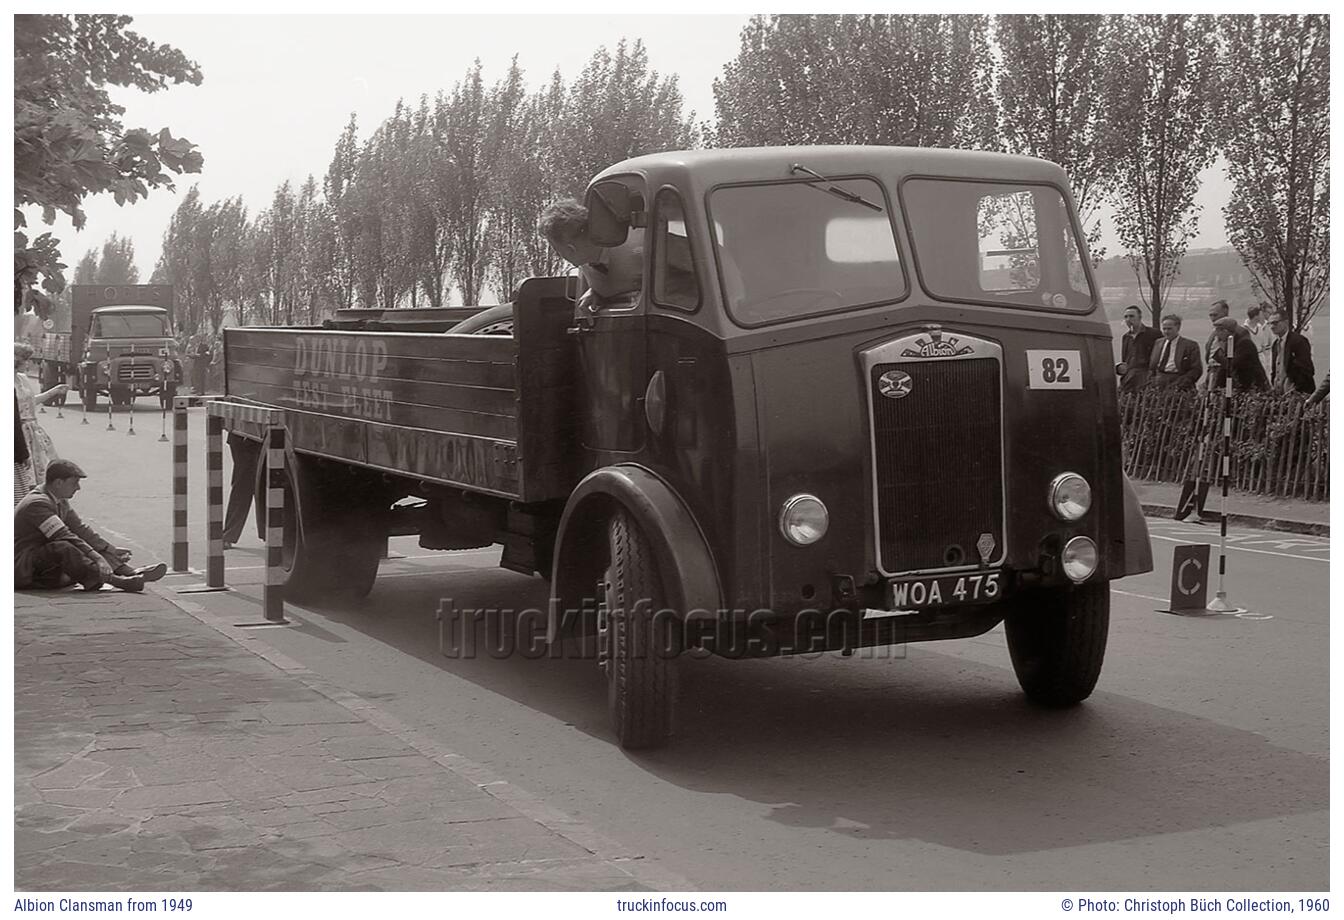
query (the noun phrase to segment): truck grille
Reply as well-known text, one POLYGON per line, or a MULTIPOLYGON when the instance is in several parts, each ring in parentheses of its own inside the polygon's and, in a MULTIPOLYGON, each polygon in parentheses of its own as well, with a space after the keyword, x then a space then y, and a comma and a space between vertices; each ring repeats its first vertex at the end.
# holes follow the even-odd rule
POLYGON ((994 539, 990 562, 1001 557, 1004 544, 1000 373, 997 359, 982 357, 878 364, 871 369, 879 560, 885 573, 898 573, 983 564, 976 544, 985 533, 994 539), (877 382, 884 372, 899 369, 911 376, 908 396, 890 399, 880 394, 877 382))
POLYGON ((156 379, 155 365, 150 364, 133 364, 121 363, 118 368, 118 381, 147 381, 156 379))

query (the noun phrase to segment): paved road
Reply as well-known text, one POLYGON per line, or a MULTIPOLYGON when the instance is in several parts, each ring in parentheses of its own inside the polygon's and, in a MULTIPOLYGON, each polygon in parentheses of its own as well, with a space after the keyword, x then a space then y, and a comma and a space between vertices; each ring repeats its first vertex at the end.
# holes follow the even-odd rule
MULTIPOLYGON (((496 552, 429 553, 400 537, 372 595, 363 603, 335 609, 293 609, 297 627, 269 630, 262 641, 534 794, 707 889, 1321 889, 1328 885, 1328 540, 1251 531, 1234 532, 1229 549, 1228 595, 1247 615, 1192 618, 1164 614, 1173 545, 1216 539, 1216 529, 1152 520, 1157 571, 1116 584, 1108 659, 1098 690, 1085 706, 1059 714, 1039 711, 1022 703, 999 628, 974 640, 913 646, 882 657, 856 655, 746 662, 696 661, 685 665, 679 737, 670 749, 636 757, 617 748, 606 725, 604 688, 590 660, 450 659, 439 652, 435 610, 445 596, 464 608, 545 606, 545 584, 496 569, 496 552)), ((125 412, 80 426, 78 410, 59 420, 43 415, 61 453, 80 461, 92 475, 78 501, 84 512, 154 554, 166 557, 170 537, 170 445, 157 442, 159 414, 137 415, 137 437, 127 437, 125 412)), ((263 555, 251 534, 228 557, 230 582, 243 588, 219 603, 222 616, 257 617, 263 555)), ((203 532, 201 413, 192 412, 193 533, 203 532)))

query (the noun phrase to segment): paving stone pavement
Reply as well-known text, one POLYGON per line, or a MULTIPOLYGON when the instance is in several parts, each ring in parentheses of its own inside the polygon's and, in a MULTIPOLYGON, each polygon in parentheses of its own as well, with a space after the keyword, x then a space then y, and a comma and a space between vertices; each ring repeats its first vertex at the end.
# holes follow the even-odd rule
POLYGON ((264 658, 160 595, 87 591, 15 593, 15 889, 20 891, 513 890, 630 890, 686 888, 687 884, 414 731, 360 698, 330 686, 292 662, 264 658))

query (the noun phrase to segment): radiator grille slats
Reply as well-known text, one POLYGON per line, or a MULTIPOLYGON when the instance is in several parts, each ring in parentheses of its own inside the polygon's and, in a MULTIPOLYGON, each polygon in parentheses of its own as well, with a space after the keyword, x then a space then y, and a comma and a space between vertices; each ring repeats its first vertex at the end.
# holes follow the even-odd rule
POLYGON ((118 379, 122 381, 130 381, 151 380, 155 378, 156 374, 155 366, 150 364, 132 364, 122 363, 118 369, 118 379))
POLYGON ((991 357, 878 364, 871 375, 880 555, 884 570, 894 573, 981 564, 976 542, 984 532, 992 535, 996 545, 990 559, 998 559, 1003 543, 1003 509, 1001 405, 999 362, 991 357), (878 379, 889 370, 902 370, 912 378, 909 395, 898 399, 883 397, 877 389, 878 379))

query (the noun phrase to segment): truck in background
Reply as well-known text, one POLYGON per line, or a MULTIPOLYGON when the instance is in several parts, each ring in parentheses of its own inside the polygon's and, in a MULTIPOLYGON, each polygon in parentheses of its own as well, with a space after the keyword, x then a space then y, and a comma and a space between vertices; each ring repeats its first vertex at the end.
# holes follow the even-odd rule
POLYGON ((35 346, 43 390, 64 382, 79 392, 86 410, 95 410, 99 394, 108 396, 114 406, 128 405, 139 396, 158 395, 161 406, 168 406, 182 380, 183 366, 172 331, 172 287, 168 285, 72 285, 70 330, 46 332, 35 346))

